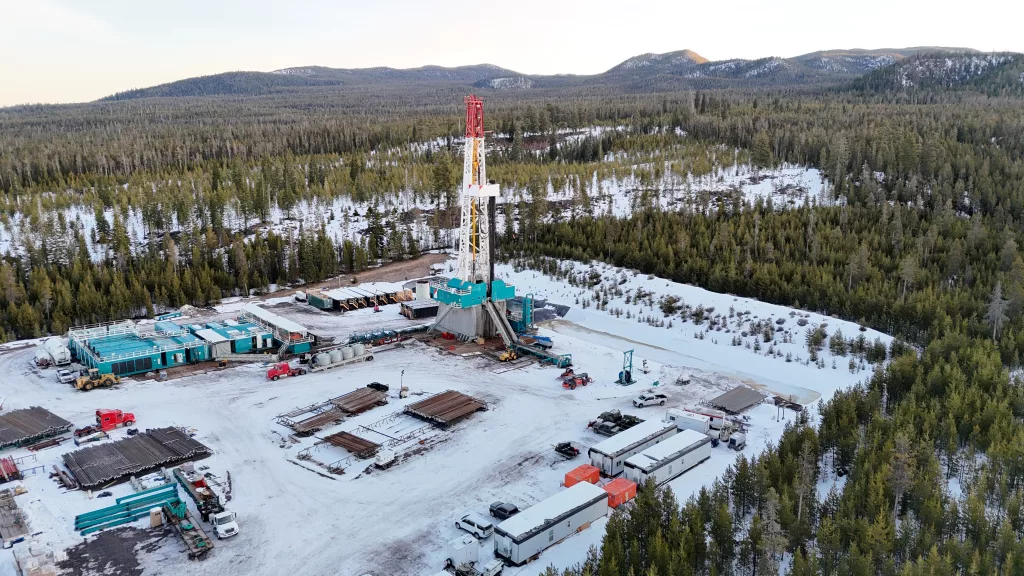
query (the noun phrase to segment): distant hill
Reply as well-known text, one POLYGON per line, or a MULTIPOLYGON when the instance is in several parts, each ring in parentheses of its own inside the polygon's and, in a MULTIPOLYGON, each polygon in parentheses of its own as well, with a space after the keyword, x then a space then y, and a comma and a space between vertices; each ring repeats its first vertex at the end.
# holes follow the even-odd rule
POLYGON ((342 69, 317 66, 297 67, 268 72, 231 72, 188 79, 120 93, 101 99, 107 101, 157 97, 199 97, 225 95, 254 96, 303 91, 326 87, 389 87, 439 85, 462 86, 494 91, 523 91, 566 88, 601 88, 627 92, 703 88, 778 86, 840 85, 867 74, 874 79, 859 88, 879 89, 897 79, 927 86, 934 82, 941 84, 938 71, 928 72, 926 54, 950 53, 973 60, 957 76, 972 75, 984 68, 991 70, 999 67, 993 58, 1009 58, 960 48, 917 47, 911 48, 871 50, 826 50, 790 58, 768 57, 754 60, 736 59, 712 62, 690 49, 660 54, 647 53, 630 58, 603 73, 594 75, 529 75, 488 64, 454 67, 427 66, 410 69, 387 68, 342 69), (897 67, 908 61, 920 62, 917 69, 897 67))
POLYGON ((431 66, 412 69, 398 69, 383 67, 360 69, 339 69, 316 66, 288 68, 271 72, 230 72, 181 80, 165 84, 118 93, 100 100, 111 101, 155 97, 195 97, 221 95, 241 95, 256 96, 313 87, 334 86, 362 86, 421 83, 446 83, 471 85, 483 78, 522 77, 519 73, 488 64, 450 68, 431 66))
POLYGON ((968 89, 993 95, 1016 94, 1024 92, 1024 55, 1012 53, 981 53, 972 52, 938 52, 913 55, 885 67, 879 68, 851 83, 854 90, 879 93, 930 90, 968 89))

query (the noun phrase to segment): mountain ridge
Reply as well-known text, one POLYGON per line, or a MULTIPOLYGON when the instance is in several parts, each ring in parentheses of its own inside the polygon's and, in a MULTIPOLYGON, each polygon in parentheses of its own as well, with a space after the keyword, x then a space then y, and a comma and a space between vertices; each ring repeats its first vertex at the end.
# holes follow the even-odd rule
POLYGON ((424 84, 463 86, 502 91, 513 91, 583 87, 611 87, 626 91, 666 90, 686 88, 718 88, 733 87, 839 85, 908 59, 929 54, 984 57, 986 53, 968 48, 913 47, 889 49, 828 49, 786 58, 771 56, 755 59, 732 59, 712 61, 689 49, 663 53, 646 53, 631 57, 601 73, 589 75, 564 74, 548 75, 527 74, 488 63, 451 67, 430 65, 405 69, 388 67, 352 68, 333 68, 321 66, 302 66, 279 69, 270 72, 248 71, 228 72, 184 79, 149 87, 134 89, 104 97, 98 101, 112 101, 158 97, 256 96, 315 89, 397 86, 424 84))

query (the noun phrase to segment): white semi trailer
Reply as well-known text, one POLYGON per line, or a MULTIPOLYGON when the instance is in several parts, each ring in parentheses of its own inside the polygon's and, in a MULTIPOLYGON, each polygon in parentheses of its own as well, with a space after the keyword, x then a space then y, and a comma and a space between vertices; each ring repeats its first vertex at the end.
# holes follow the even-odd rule
POLYGON ((693 430, 705 434, 709 434, 711 418, 704 415, 677 409, 669 409, 666 414, 666 422, 674 422, 679 430, 693 430))
POLYGON ((678 434, 627 459, 624 466, 624 476, 639 485, 651 477, 658 486, 677 477, 711 457, 711 436, 694 430, 682 430, 678 434))
POLYGON ((621 473, 626 460, 635 454, 676 434, 678 430, 675 423, 654 420, 647 420, 614 435, 590 448, 588 452, 593 466, 597 467, 604 476, 615 476, 621 473))
POLYGON ((592 522, 607 514, 608 508, 608 493, 603 489, 587 482, 581 482, 563 490, 502 522, 494 530, 494 552, 496 556, 515 566, 524 564, 536 558, 543 551, 573 534, 589 527, 592 522))

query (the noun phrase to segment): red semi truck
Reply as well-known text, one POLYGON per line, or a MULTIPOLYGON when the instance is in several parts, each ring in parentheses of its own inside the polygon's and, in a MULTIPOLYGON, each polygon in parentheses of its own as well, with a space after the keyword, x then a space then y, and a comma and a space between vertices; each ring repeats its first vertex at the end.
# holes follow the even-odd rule
POLYGON ((98 409, 96 412, 96 422, 101 431, 109 431, 121 426, 129 427, 135 423, 135 417, 133 413, 125 413, 117 409, 98 409))
POLYGON ((306 369, 301 367, 294 368, 287 362, 281 362, 275 364, 268 369, 267 374, 267 378, 271 380, 276 381, 283 377, 288 377, 302 375, 306 374, 306 369))

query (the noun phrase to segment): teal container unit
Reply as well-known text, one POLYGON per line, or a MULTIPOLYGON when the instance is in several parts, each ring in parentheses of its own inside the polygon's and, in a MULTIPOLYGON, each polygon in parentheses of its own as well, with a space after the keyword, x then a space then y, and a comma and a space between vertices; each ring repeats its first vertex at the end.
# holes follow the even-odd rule
POLYGON ((335 303, 333 299, 322 292, 311 292, 307 294, 307 303, 321 310, 333 310, 335 306, 335 303))
POLYGON ((472 283, 455 278, 451 278, 444 287, 440 287, 435 291, 434 298, 440 302, 458 308, 467 308, 482 305, 487 296, 486 291, 486 284, 482 283, 472 283))
POLYGON ((304 353, 310 351, 311 347, 311 342, 301 342, 303 343, 294 344, 289 347, 289 352, 295 354, 299 354, 304 353))
POLYGON ((241 338, 232 340, 232 344, 233 352, 237 354, 244 354, 252 352, 253 348, 253 343, 251 338, 241 338))
POLYGON ((515 297, 515 288, 511 285, 507 285, 503 280, 493 280, 491 287, 491 300, 497 302, 511 299, 515 297))

